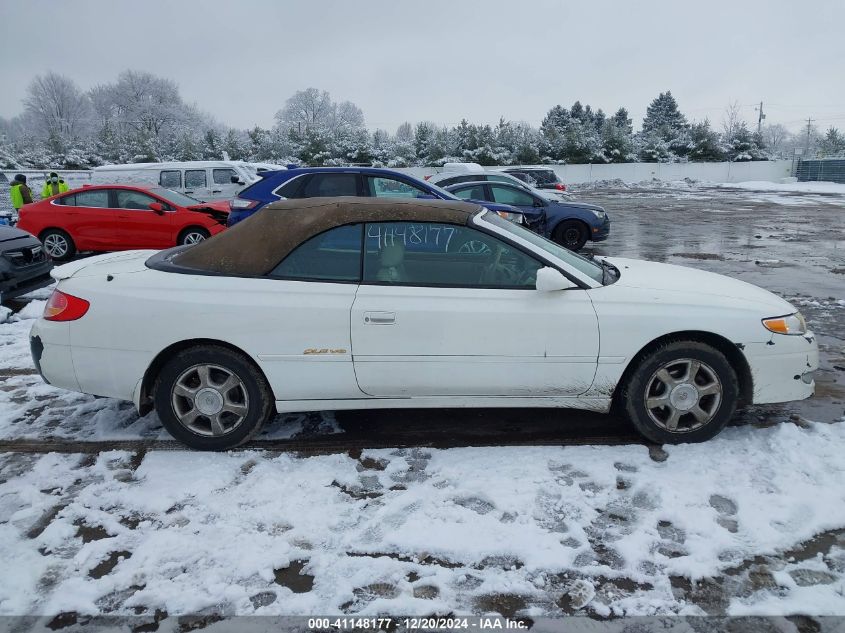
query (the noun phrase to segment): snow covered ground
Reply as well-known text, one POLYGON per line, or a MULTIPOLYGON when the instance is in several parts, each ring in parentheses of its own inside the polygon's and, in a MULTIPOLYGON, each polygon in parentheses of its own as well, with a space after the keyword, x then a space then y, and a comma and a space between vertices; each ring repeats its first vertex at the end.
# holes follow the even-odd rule
MULTIPOLYGON (((168 439, 154 414, 140 419, 129 404, 65 392, 43 384, 31 365, 26 333, 43 308, 44 290, 15 312, 0 307, 0 443, 10 440, 132 440, 140 449, 74 453, 0 452, 0 615, 113 614, 163 618, 185 614, 444 614, 499 613, 506 616, 739 615, 845 615, 845 420, 838 377, 845 366, 845 292, 841 283, 841 217, 822 208, 818 217, 831 218, 825 264, 811 259, 807 270, 794 266, 806 249, 821 251, 821 242, 795 240, 792 230, 773 215, 760 221, 779 228, 743 237, 757 259, 742 258, 712 233, 746 208, 750 194, 688 188, 628 193, 638 206, 628 217, 609 206, 627 256, 647 246, 652 256, 738 275, 765 284, 785 284, 819 336, 826 357, 818 397, 797 415, 764 407, 708 444, 683 446, 537 446, 363 449, 314 456, 257 449, 207 455, 178 449, 146 450, 143 442, 168 439), (726 213, 713 216, 699 254, 694 236, 654 234, 655 219, 673 213, 663 194, 692 209, 702 205, 686 195, 710 197, 706 206, 726 213)), ((296 437, 304 431, 345 438, 331 414, 279 418, 261 439, 296 437)))
POLYGON ((131 614, 137 606, 149 612, 194 613, 211 610, 225 614, 394 613, 470 613, 507 610, 528 615, 571 613, 584 609, 597 615, 700 614, 722 607, 730 614, 845 614, 845 468, 845 424, 786 424, 767 429, 735 428, 707 445, 669 447, 656 456, 643 446, 366 450, 358 459, 345 454, 305 458, 246 451, 215 455, 176 451, 135 454, 113 451, 96 456, 7 454, 0 457, 0 557, 6 566, 0 577, 0 613, 9 614, 74 612, 131 614), (716 590, 698 605, 689 584, 707 578, 743 586, 741 591, 716 590), (804 544, 821 532, 833 535, 829 548, 806 555, 804 544))
POLYGON ((727 183, 720 183, 718 187, 758 191, 834 194, 845 195, 845 184, 830 182, 802 182, 780 183, 765 181, 747 181, 749 182, 727 183))

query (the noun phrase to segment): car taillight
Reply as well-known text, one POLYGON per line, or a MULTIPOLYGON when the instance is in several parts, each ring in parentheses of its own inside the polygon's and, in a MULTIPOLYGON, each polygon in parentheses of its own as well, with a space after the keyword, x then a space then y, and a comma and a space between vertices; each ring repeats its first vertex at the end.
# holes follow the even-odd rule
POLYGON ((566 186, 562 183, 556 183, 555 186, 556 189, 561 191, 565 191, 566 190, 566 186))
POLYGON ((44 309, 43 318, 50 321, 69 321, 76 320, 84 316, 90 307, 90 303, 83 299, 62 292, 54 289, 44 309))
POLYGON ((425 177, 424 175, 424 180, 427 181, 433 176, 431 175, 426 175, 425 177))
POLYGON ((251 200, 240 198, 235 198, 230 201, 230 210, 240 210, 249 209, 255 207, 258 203, 258 201, 251 200))

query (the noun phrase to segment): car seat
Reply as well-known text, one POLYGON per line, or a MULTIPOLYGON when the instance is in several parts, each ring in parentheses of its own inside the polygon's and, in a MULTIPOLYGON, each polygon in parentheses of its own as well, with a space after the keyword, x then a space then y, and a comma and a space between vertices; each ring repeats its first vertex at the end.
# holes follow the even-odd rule
POLYGON ((385 246, 380 255, 379 261, 380 267, 376 275, 377 281, 396 282, 403 282, 407 281, 407 276, 404 264, 405 254, 405 248, 403 244, 399 243, 394 243, 385 246))

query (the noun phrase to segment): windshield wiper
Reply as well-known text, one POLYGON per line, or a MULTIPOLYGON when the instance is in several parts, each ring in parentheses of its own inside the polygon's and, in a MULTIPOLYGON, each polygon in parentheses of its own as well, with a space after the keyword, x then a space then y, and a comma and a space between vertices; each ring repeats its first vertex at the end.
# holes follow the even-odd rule
POLYGON ((602 277, 601 281, 602 285, 609 285, 607 279, 609 275, 613 281, 616 281, 617 269, 611 264, 604 259, 598 260, 593 256, 592 259, 598 263, 602 268, 602 277))

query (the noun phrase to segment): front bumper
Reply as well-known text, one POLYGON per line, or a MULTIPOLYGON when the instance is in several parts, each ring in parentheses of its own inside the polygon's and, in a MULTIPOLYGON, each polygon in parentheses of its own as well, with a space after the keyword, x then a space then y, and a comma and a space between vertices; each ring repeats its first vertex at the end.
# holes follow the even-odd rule
POLYGON ((770 341, 765 343, 751 343, 744 346, 743 352, 749 364, 753 383, 752 404, 778 403, 806 399, 813 395, 815 387, 813 373, 819 368, 819 355, 818 346, 813 332, 808 332, 804 335, 792 336, 773 334, 770 341))
POLYGON ((609 238, 610 232, 610 227, 611 223, 609 217, 605 217, 604 222, 600 225, 591 227, 591 234, 590 239, 593 241, 603 241, 609 238))
POLYGON ((7 300, 33 291, 51 284, 53 280, 50 275, 53 264, 50 260, 32 265, 19 267, 7 266, 0 266, 0 300, 7 300))

